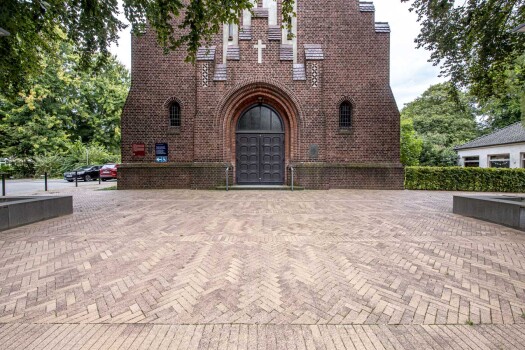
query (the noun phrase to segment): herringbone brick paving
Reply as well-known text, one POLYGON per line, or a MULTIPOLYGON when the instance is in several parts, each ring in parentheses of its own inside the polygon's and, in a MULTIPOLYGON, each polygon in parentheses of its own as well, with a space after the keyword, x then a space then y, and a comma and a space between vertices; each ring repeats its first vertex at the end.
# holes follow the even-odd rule
POLYGON ((525 339, 525 234, 509 228, 451 214, 452 193, 404 191, 370 191, 234 192, 175 190, 165 191, 95 191, 91 190, 75 191, 75 214, 0 233, 0 349, 130 349, 134 348, 227 349, 231 348, 412 349, 522 349, 525 339))

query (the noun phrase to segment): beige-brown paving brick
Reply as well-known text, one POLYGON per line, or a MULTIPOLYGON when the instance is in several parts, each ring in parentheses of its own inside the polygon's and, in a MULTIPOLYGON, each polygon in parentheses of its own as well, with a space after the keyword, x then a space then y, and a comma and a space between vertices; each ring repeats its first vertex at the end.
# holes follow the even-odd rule
POLYGON ((338 190, 290 192, 257 191, 235 192, 171 190, 167 191, 112 191, 72 190, 75 214, 0 233, 0 349, 145 349, 209 349, 245 348, 294 349, 324 348, 328 349, 469 348, 482 349, 517 348, 525 339, 525 234, 509 228, 451 214, 452 194, 439 192, 338 190))

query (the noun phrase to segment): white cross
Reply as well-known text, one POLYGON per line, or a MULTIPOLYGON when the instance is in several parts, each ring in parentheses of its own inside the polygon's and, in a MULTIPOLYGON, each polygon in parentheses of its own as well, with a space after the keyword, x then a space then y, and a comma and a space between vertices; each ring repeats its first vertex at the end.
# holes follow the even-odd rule
POLYGON ((254 45, 254 48, 257 49, 258 49, 258 63, 261 64, 262 62, 262 49, 265 49, 266 47, 266 45, 262 44, 262 40, 259 39, 257 45, 254 45))

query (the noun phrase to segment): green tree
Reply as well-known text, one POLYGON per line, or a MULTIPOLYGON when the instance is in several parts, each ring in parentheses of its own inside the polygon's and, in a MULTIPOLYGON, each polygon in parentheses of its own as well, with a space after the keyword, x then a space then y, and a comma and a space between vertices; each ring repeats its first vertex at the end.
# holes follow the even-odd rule
POLYGON ((478 136, 479 132, 476 120, 477 111, 466 94, 456 90, 448 82, 431 86, 422 95, 406 105, 401 112, 403 120, 410 119, 418 136, 423 140, 420 162, 421 165, 444 166, 456 164, 456 155, 453 148, 478 136))
MULTIPOLYGON (((111 43, 117 42, 119 32, 126 26, 119 18, 118 0, 91 0, 87 1, 71 0, 2 0, 0 8, 0 26, 10 32, 11 36, 0 39, 0 91, 12 96, 22 89, 28 79, 39 74, 42 68, 42 57, 54 56, 53 43, 61 40, 62 32, 70 40, 75 43, 77 52, 81 54, 81 66, 85 68, 93 63, 92 57, 96 55, 98 64, 110 58, 108 49, 111 43)), ((122 5, 127 20, 131 23, 133 33, 142 34, 148 26, 156 32, 159 44, 167 51, 183 47, 188 51, 188 60, 194 60, 198 48, 211 41, 212 37, 220 31, 223 23, 238 23, 242 10, 253 8, 253 0, 123 0, 122 5), (176 32, 175 27, 182 30, 176 32)), ((283 23, 291 23, 294 0, 282 0, 283 23)))
POLYGON ((412 119, 407 119, 401 120, 401 163, 406 166, 415 166, 419 165, 420 158, 422 150, 423 141, 416 133, 414 128, 412 119))
POLYGON ((521 117, 525 115, 525 55, 521 55, 514 61, 513 65, 508 67, 504 74, 504 84, 491 96, 480 103, 482 113, 485 117, 486 131, 490 132, 525 119, 521 117))
POLYGON ((431 62, 442 67, 442 74, 449 77, 453 84, 467 88, 481 102, 491 97, 505 85, 505 71, 512 67, 515 59, 525 51, 525 35, 511 32, 513 28, 520 24, 525 22, 525 0, 469 0, 460 2, 452 0, 402 0, 402 2, 411 2, 410 10, 416 13, 422 29, 416 40, 417 47, 431 51, 431 62))
POLYGON ((71 142, 79 140, 85 143, 97 142, 109 149, 117 149, 120 142, 120 114, 127 95, 130 80, 128 70, 112 57, 97 71, 85 71, 76 69, 80 57, 76 54, 73 45, 64 42, 59 45, 56 57, 44 59, 42 72, 27 82, 26 91, 20 92, 16 98, 8 98, 0 93, 0 156, 9 157, 15 156, 23 159, 45 154, 58 154, 67 150, 71 142))

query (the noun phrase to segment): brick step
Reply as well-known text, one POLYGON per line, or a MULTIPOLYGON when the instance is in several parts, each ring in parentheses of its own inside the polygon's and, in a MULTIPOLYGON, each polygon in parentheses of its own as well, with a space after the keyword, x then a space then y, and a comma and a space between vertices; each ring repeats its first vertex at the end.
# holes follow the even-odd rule
MULTIPOLYGON (((273 190, 282 191, 291 190, 291 186, 283 185, 234 185, 227 188, 230 190, 273 190)), ((294 186, 294 191, 297 190, 304 190, 304 187, 298 186, 294 186)), ((218 190, 226 190, 226 186, 219 186, 215 188, 218 190)))

